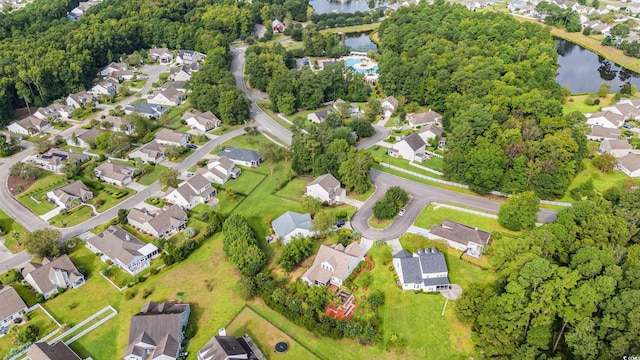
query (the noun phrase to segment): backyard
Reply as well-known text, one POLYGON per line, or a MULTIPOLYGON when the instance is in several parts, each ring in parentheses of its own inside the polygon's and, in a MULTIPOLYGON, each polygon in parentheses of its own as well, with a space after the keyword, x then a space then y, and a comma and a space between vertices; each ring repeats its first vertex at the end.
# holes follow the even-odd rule
POLYGON ((21 236, 25 233, 25 229, 16 221, 15 221, 4 212, 5 211, 0 210, 0 228, 2 232, 4 237, 4 246, 12 252, 12 253, 16 253, 22 250, 22 247, 17 244, 21 236), (17 233, 17 239, 16 237, 15 233, 17 233))
MULTIPOLYGON (((33 325, 37 326, 39 330, 38 337, 39 340, 57 329, 58 327, 52 319, 44 313, 44 311, 38 308, 28 313, 29 321, 16 326, 18 331, 29 325, 33 325)), ((10 331, 7 335, 0 337, 0 354, 6 354, 13 348, 19 346, 13 343, 14 337, 10 331)))
POLYGON ((425 229, 429 229, 434 225, 441 225, 444 220, 453 219, 457 222, 489 232, 497 231, 518 237, 520 233, 508 230, 502 227, 495 218, 479 215, 444 207, 437 207, 437 205, 431 204, 424 209, 419 215, 414 222, 414 225, 425 229))
POLYGON ((566 194, 558 201, 569 202, 574 202, 570 195, 571 190, 581 185, 590 179, 593 180, 594 189, 601 193, 614 186, 621 186, 626 184, 636 186, 640 183, 640 181, 636 179, 632 179, 620 171, 612 171, 607 173, 603 173, 594 167, 589 159, 583 160, 584 170, 577 174, 571 183, 566 194))
POLYGON ((36 182, 27 190, 22 194, 17 197, 20 202, 37 215, 42 215, 54 209, 57 206, 46 200, 46 193, 67 183, 64 176, 55 174, 50 172, 45 172, 45 175, 36 182))
POLYGON ((380 159, 380 161, 423 175, 438 179, 443 178, 436 173, 422 169, 419 166, 429 168, 433 170, 441 172, 443 164, 443 159, 435 157, 426 160, 420 163, 416 163, 417 166, 411 166, 408 160, 397 158, 387 155, 388 148, 376 145, 368 150, 373 154, 374 158, 380 159))
POLYGON ((138 183, 142 184, 143 185, 148 186, 155 182, 159 178, 160 174, 168 169, 167 167, 160 165, 150 166, 150 171, 143 175, 138 179, 138 183))

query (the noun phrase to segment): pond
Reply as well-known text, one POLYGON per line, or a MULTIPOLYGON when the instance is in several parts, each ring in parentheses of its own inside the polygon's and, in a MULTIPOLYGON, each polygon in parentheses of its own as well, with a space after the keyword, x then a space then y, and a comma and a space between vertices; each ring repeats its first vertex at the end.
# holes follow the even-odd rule
POLYGON ((624 68, 578 45, 562 39, 557 39, 558 62, 560 66, 557 72, 556 80, 562 87, 569 87, 574 94, 588 92, 597 92, 600 85, 604 83, 609 83, 613 91, 618 91, 626 83, 630 83, 640 89, 640 74, 624 68))
POLYGON ((375 0, 371 2, 364 0, 346 0, 342 1, 330 0, 310 0, 309 3, 317 14, 332 13, 330 12, 339 13, 353 13, 357 11, 368 11, 375 8, 379 5, 375 0))
POLYGON ((361 51, 366 52, 371 51, 377 51, 377 45, 371 41, 370 37, 370 33, 353 33, 349 34, 346 34, 345 39, 345 44, 349 47, 354 51, 361 51))

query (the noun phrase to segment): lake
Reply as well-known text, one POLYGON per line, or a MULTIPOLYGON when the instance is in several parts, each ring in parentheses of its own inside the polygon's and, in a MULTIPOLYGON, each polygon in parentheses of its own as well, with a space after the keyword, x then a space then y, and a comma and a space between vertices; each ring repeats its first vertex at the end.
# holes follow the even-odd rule
POLYGON ((378 6, 378 2, 375 2, 375 6, 373 8, 369 7, 369 2, 364 0, 339 1, 323 0, 310 0, 309 3, 314 9, 315 13, 320 14, 335 12, 342 13, 353 13, 357 11, 368 11, 378 6))
POLYGON ((558 60, 560 67, 557 71, 556 81, 563 87, 569 87, 574 94, 588 92, 597 92, 599 87, 603 83, 609 83, 613 91, 619 91, 624 84, 628 82, 640 89, 640 74, 624 68, 578 45, 562 39, 557 39, 558 60))
POLYGON ((370 33, 352 33, 345 35, 345 44, 349 47, 354 51, 362 51, 367 52, 371 50, 377 51, 377 45, 370 40, 370 33))

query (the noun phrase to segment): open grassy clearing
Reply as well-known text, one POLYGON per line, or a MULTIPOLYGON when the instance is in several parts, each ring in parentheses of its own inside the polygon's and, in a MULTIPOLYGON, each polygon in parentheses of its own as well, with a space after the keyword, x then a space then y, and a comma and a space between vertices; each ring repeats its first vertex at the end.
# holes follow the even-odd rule
POLYGON ((607 173, 603 173, 594 167, 589 159, 585 159, 583 162, 584 170, 577 175, 573 180, 564 196, 558 201, 569 202, 574 202, 570 195, 571 190, 583 184, 590 179, 592 179, 595 190, 601 193, 612 187, 627 184, 636 186, 640 184, 640 180, 630 178, 620 171, 612 171, 607 173))
POLYGON ((237 193, 244 195, 251 193, 261 182, 267 175, 258 171, 266 169, 261 169, 257 171, 246 167, 242 167, 242 172, 237 179, 231 179, 226 183, 220 187, 220 192, 225 191, 230 188, 237 193))
POLYGON ((168 169, 167 167, 160 165, 156 165, 150 168, 152 170, 143 175, 138 179, 138 182, 143 185, 148 186, 155 182, 159 178, 160 174, 168 169))
POLYGON ((306 192, 306 188, 307 184, 314 180, 310 177, 306 177, 302 178, 298 177, 293 179, 289 181, 286 185, 276 192, 277 195, 291 200, 298 201, 304 196, 306 192))
POLYGON ((56 206, 45 199, 47 192, 66 184, 66 180, 64 176, 55 174, 50 172, 45 172, 45 175, 35 183, 24 193, 18 196, 17 199, 24 205, 37 215, 42 215, 54 209, 56 206), (36 199, 39 203, 31 199, 31 196, 36 199))
POLYGON ((17 245, 20 238, 26 231, 20 224, 7 215, 4 211, 0 210, 0 228, 4 234, 4 245, 7 249, 13 253, 19 252, 23 250, 22 246, 17 245), (13 235, 16 231, 18 234, 18 241, 14 235, 13 235))
POLYGON ((612 102, 613 98, 613 94, 609 94, 606 98, 600 99, 600 104, 596 105, 587 105, 584 101, 588 98, 597 98, 597 96, 590 94, 581 94, 579 95, 574 95, 570 96, 568 101, 563 105, 563 112, 566 114, 576 111, 583 113, 591 113, 598 112, 603 107, 609 106, 612 102))
MULTIPOLYGON (((382 162, 402 168, 415 173, 438 179, 442 178, 440 175, 409 164, 409 160, 394 157, 387 155, 388 149, 381 146, 375 146, 367 150, 373 154, 374 159, 378 159, 382 162)), ((443 159, 435 158, 417 164, 437 171, 441 171, 442 169, 443 159)))
POLYGON ((497 231, 518 237, 520 233, 511 231, 504 228, 498 223, 497 219, 492 218, 457 210, 441 207, 435 209, 436 205, 431 204, 425 208, 415 220, 414 225, 422 228, 429 229, 434 225, 441 225, 444 220, 451 220, 489 232, 497 231))

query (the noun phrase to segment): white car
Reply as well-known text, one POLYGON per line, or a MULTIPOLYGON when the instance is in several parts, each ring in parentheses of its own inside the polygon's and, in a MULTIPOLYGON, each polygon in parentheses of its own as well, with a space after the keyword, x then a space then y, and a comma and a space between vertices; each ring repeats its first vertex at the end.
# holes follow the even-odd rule
POLYGON ((398 212, 398 216, 402 216, 406 213, 406 209, 402 208, 404 209, 402 209, 398 212))

